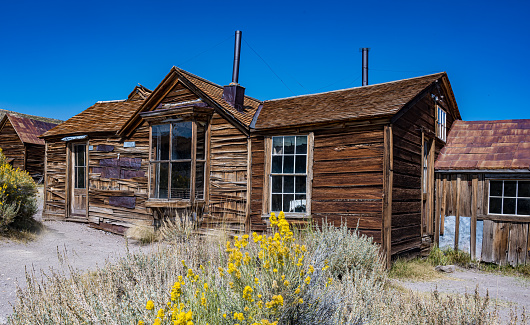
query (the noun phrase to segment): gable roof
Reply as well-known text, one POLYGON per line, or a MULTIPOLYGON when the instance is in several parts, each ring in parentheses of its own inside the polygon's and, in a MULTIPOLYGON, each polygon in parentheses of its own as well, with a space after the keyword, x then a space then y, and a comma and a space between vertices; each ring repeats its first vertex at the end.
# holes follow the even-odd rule
POLYGON ((446 145, 441 151, 435 163, 435 170, 503 170, 530 169, 530 119, 522 119, 520 120, 476 121, 455 121, 448 135, 446 145))
POLYGON ((67 135, 83 135, 89 133, 95 133, 99 132, 110 133, 116 133, 122 126, 135 112, 144 101, 139 100, 130 102, 122 101, 98 102, 92 106, 42 135, 43 138, 67 135))
POLYGON ((8 119, 21 141, 24 143, 43 145, 45 144, 43 140, 38 137, 47 131, 51 129, 57 125, 56 123, 50 123, 25 117, 13 115, 14 114, 7 113, 4 117, 0 123, 0 130, 2 129, 8 119))
POLYGON ((152 92, 152 91, 145 87, 140 84, 134 88, 132 92, 128 95, 128 97, 127 101, 141 100, 145 100, 152 92))
POLYGON ((261 129, 327 122, 356 119, 391 116, 396 113, 425 89, 436 81, 443 77, 447 78, 446 72, 442 72, 425 76, 384 83, 371 85, 316 94, 298 96, 280 99, 265 101, 257 119, 255 129, 261 129))
POLYGON ((118 134, 125 135, 139 124, 141 120, 140 113, 156 109, 158 103, 162 100, 164 95, 172 89, 178 82, 182 82, 189 90, 197 95, 202 101, 211 106, 219 113, 241 129, 248 132, 250 125, 255 114, 262 102, 249 96, 244 96, 244 112, 239 112, 222 98, 223 92, 223 86, 221 86, 182 69, 174 66, 162 81, 155 89, 149 97, 131 118, 126 122, 120 130, 118 134))
POLYGON ((27 118, 38 121, 47 122, 45 123, 59 124, 63 122, 62 120, 57 119, 38 116, 26 114, 21 113, 13 111, 2 109, 0 109, 0 120, 2 120, 5 115, 9 114, 13 116, 18 116, 27 118))

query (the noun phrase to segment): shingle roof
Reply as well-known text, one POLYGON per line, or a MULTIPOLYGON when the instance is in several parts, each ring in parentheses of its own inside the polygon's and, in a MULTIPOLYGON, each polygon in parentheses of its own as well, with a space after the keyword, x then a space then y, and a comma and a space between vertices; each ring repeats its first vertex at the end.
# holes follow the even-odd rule
POLYGON ((520 169, 530 169, 530 118, 520 120, 480 121, 455 121, 447 138, 447 143, 440 153, 435 164, 436 170, 488 170, 505 169, 509 170, 520 169))
POLYGON ((67 135, 78 135, 97 132, 117 132, 121 127, 135 112, 144 101, 139 100, 130 102, 121 101, 107 102, 99 102, 42 135, 42 137, 47 137, 67 135))
POLYGON ((256 112, 261 102, 259 100, 246 96, 245 95, 244 104, 245 112, 239 112, 222 98, 223 92, 223 87, 179 68, 174 68, 179 72, 188 80, 192 83, 209 97, 222 107, 222 108, 247 127, 249 127, 256 112))
POLYGON ((437 73, 431 75, 385 83, 315 94, 265 101, 257 119, 256 129, 260 129, 291 126, 324 122, 376 117, 395 114, 406 104, 415 97, 423 90, 435 81, 446 75, 445 73, 437 73))
POLYGON ((38 121, 47 122, 45 123, 59 124, 63 122, 62 120, 57 119, 38 116, 26 114, 21 113, 13 111, 2 109, 0 109, 0 120, 2 120, 5 115, 5 114, 9 114, 13 116, 17 116, 27 118, 38 121))
POLYGON ((37 138, 42 134, 56 126, 57 124, 53 123, 49 123, 25 117, 10 114, 6 114, 6 118, 8 118, 19 137, 22 142, 26 143, 44 145, 44 140, 37 138))

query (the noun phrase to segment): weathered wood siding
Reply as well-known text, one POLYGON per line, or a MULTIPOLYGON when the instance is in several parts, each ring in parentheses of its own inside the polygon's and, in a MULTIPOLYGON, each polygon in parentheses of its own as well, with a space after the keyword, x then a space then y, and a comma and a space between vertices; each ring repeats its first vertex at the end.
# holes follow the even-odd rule
POLYGON ((247 213, 246 214, 247 194, 247 169, 248 151, 247 136, 227 121, 215 113, 211 119, 210 134, 210 172, 209 195, 209 215, 204 221, 204 227, 217 227, 222 226, 236 230, 244 230, 247 213))
POLYGON ((251 152, 252 157, 251 161, 252 171, 251 183, 252 187, 251 191, 250 216, 251 230, 256 231, 265 231, 268 225, 262 220, 262 215, 268 212, 263 210, 263 196, 264 186, 265 164, 265 140, 264 136, 252 136, 251 152))
POLYGON ((44 174, 44 164, 45 150, 45 146, 41 145, 29 144, 25 144, 26 148, 26 170, 31 176, 36 178, 37 182, 44 174))
POLYGON ((45 181, 46 187, 44 193, 44 202, 43 219, 64 219, 66 216, 66 162, 67 157, 66 150, 66 143, 61 141, 48 141, 47 145, 46 162, 45 160, 46 168, 45 181))
POLYGON ((15 168, 24 169, 24 145, 20 139, 9 119, 8 118, 5 124, 0 133, 0 147, 7 158, 11 158, 15 159, 10 164, 15 168))

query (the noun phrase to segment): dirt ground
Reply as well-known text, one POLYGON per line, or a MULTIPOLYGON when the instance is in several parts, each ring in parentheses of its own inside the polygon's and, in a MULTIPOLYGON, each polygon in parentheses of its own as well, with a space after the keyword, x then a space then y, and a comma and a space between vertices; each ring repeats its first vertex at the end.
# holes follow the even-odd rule
POLYGON ((441 293, 470 294, 474 294, 475 289, 478 285, 480 295, 484 297, 488 291, 490 299, 498 303, 499 315, 502 323, 507 323, 510 318, 510 308, 516 307, 519 314, 522 312, 523 307, 525 308, 527 317, 530 315, 530 280, 522 278, 489 273, 483 272, 476 270, 461 269, 457 268, 456 272, 448 274, 446 278, 423 282, 401 281, 394 281, 404 287, 417 292, 431 292, 437 289, 441 293))

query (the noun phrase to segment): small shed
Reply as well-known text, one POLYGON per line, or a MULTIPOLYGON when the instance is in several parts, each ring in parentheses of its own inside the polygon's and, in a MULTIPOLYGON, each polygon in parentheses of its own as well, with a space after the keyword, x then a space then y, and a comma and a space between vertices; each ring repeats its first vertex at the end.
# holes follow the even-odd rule
POLYGON ((460 217, 471 217, 470 242, 471 257, 476 258, 476 232, 477 220, 484 220, 481 261, 514 265, 530 263, 530 119, 522 120, 474 121, 456 121, 448 136, 447 144, 441 151, 435 164, 436 180, 436 208, 443 228, 445 216, 455 216, 455 249, 459 246, 460 217))
POLYGON ((10 112, 5 114, 0 121, 0 147, 10 163, 13 167, 25 170, 37 181, 41 179, 44 173, 45 141, 37 137, 51 129, 62 121, 57 120, 18 114, 10 112))

